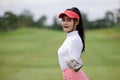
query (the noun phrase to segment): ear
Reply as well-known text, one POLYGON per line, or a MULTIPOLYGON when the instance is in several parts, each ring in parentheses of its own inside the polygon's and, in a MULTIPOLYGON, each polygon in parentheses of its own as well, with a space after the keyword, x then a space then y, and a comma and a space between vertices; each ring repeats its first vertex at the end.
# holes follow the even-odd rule
POLYGON ((76 27, 79 23, 78 19, 76 22, 75 20, 75 22, 76 27))

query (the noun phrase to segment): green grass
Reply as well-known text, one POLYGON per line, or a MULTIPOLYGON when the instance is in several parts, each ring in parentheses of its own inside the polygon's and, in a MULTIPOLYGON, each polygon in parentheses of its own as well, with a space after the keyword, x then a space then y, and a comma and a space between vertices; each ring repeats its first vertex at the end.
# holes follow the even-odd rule
MULTIPOLYGON (((66 36, 65 32, 43 29, 20 29, 15 31, 4 33, 6 32, 0 32, 0 80, 62 80, 62 77, 58 61, 57 49, 58 49, 64 40, 66 36)), ((89 31, 86 31, 86 48, 85 53, 83 53, 82 57, 84 65, 83 69, 90 79, 91 80, 119 80, 120 72, 120 28, 112 28, 110 29, 105 29, 89 31)))

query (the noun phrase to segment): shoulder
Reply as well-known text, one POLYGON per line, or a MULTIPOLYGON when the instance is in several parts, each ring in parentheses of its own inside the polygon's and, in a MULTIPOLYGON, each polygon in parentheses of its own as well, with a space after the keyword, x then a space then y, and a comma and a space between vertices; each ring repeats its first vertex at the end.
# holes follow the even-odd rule
POLYGON ((82 46, 83 44, 81 39, 78 35, 77 37, 72 37, 71 41, 71 45, 75 45, 82 46))
POLYGON ((71 41, 74 42, 82 42, 82 41, 79 35, 71 37, 71 41))

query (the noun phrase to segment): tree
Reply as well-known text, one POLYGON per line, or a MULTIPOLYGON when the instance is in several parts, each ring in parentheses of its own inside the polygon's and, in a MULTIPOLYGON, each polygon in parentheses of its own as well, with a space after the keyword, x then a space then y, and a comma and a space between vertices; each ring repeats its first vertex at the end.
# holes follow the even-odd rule
POLYGON ((106 12, 106 15, 104 19, 106 20, 106 24, 108 27, 113 26, 115 22, 114 19, 114 15, 111 11, 107 11, 109 12, 106 12))
POLYGON ((57 17, 55 16, 54 15, 53 21, 52 28, 58 30, 62 30, 62 28, 58 21, 57 17))
POLYGON ((29 12, 31 11, 25 10, 18 16, 18 26, 23 27, 32 27, 34 24, 33 17, 31 13, 29 12))
POLYGON ((85 29, 91 29, 92 28, 91 24, 92 25, 90 21, 88 19, 86 14, 82 12, 81 14, 83 22, 83 27, 84 25, 85 29))
POLYGON ((47 17, 45 16, 43 16, 37 20, 36 25, 36 26, 40 28, 45 27, 45 25, 47 17))
POLYGON ((117 11, 117 25, 120 26, 120 7, 117 11))
POLYGON ((4 16, 0 18, 0 22, 1 24, 0 25, 2 30, 9 31, 10 30, 18 28, 17 27, 17 21, 18 19, 16 15, 11 12, 5 12, 4 16))

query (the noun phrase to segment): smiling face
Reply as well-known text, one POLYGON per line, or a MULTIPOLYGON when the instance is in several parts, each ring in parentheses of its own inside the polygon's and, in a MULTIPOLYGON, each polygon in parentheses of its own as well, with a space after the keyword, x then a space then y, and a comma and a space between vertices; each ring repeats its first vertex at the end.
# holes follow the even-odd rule
POLYGON ((65 32, 68 32, 76 30, 76 27, 77 23, 73 20, 75 19, 69 18, 69 17, 65 15, 64 17, 63 15, 62 22, 62 27, 65 32))

